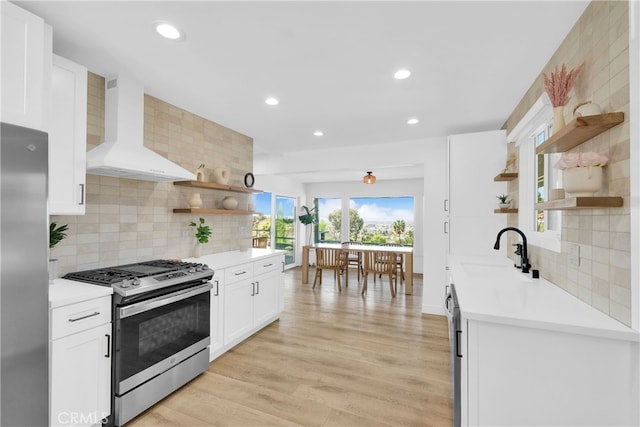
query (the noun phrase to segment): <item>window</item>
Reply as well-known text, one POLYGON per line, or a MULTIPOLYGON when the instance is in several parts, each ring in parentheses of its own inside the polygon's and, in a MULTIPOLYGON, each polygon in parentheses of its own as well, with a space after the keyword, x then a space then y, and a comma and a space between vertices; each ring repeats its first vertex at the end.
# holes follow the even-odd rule
MULTIPOLYGON (((561 157, 561 153, 554 153, 552 154, 540 154, 536 155, 536 186, 535 203, 541 203, 549 200, 550 190, 556 188, 562 188, 561 173, 552 167, 561 157)), ((536 212, 536 232, 554 231, 560 233, 561 211, 548 211, 540 210, 536 212)), ((545 123, 542 128, 535 132, 533 136, 535 143, 534 150, 551 136, 551 125, 545 123)))
MULTIPOLYGON (((254 193, 253 198, 254 209, 257 213, 253 215, 252 237, 257 238, 267 237, 270 241, 271 231, 272 219, 271 213, 272 209, 271 205, 272 203, 272 193, 254 193)), ((269 242, 268 246, 270 246, 270 242, 269 242)))
POLYGON ((349 223, 350 241, 361 241, 366 244, 374 244, 391 243, 406 246, 413 246, 414 230, 414 197, 376 197, 372 198, 350 198, 349 223))
POLYGON ((535 148, 551 136, 553 111, 545 92, 517 125, 508 136, 508 141, 515 141, 518 147, 519 159, 519 197, 518 218, 519 228, 525 232, 530 243, 553 251, 560 252, 561 246, 561 224, 562 216, 561 211, 547 211, 535 209, 535 203, 548 201, 549 190, 562 187, 561 175, 553 166, 561 154, 555 154, 536 155, 535 148))
POLYGON ((319 222, 317 235, 315 239, 316 242, 330 242, 337 243, 341 242, 342 202, 340 198, 318 198, 313 201, 318 207, 318 216, 319 222))

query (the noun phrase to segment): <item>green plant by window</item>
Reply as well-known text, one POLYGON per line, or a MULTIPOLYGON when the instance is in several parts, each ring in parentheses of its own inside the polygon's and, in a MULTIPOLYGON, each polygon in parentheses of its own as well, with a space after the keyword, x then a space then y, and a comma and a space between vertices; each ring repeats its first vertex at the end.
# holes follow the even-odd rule
POLYGON ((66 231, 68 230, 68 225, 66 224, 59 226, 54 222, 50 223, 49 231, 50 235, 49 236, 49 248, 52 248, 65 238, 67 237, 66 231))
POLYGON ((303 225, 317 224, 317 215, 315 214, 316 208, 309 210, 309 208, 303 205, 302 207, 305 211, 307 213, 298 217, 301 223, 305 224, 303 225))
POLYGON ((502 195, 495 196, 499 199, 500 203, 504 204, 508 203, 508 196, 506 194, 502 194, 502 195))
POLYGON ((199 225, 194 222, 190 222, 189 226, 196 227, 196 231, 195 236, 198 242, 202 244, 208 243, 210 236, 211 238, 212 232, 209 225, 205 225, 205 218, 199 218, 199 225))

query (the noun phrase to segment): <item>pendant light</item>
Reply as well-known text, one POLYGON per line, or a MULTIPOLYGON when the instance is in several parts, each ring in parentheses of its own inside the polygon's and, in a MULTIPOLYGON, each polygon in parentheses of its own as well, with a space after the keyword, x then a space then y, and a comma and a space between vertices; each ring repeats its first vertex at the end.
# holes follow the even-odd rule
POLYGON ((373 176, 371 171, 367 171, 367 176, 366 174, 363 178, 363 183, 368 184, 373 184, 376 182, 376 178, 374 174, 373 176))

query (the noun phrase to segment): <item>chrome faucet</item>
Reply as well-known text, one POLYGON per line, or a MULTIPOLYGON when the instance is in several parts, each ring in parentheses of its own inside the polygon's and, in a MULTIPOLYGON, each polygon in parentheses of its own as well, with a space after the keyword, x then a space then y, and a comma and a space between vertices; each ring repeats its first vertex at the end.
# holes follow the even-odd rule
POLYGON ((522 242, 521 259, 521 265, 522 273, 528 273, 531 266, 528 261, 527 250, 527 240, 525 235, 522 231, 517 228, 513 227, 506 227, 499 231, 496 240, 494 247, 495 251, 500 249, 500 239, 503 233, 507 231, 514 231, 518 233, 522 238, 523 244, 522 242))

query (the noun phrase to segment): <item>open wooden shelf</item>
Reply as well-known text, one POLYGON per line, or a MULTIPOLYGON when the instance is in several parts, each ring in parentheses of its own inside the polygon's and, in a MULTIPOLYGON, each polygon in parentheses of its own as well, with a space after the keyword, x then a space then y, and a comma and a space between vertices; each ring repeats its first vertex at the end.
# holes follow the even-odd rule
POLYGON ((517 172, 513 172, 511 173, 501 173, 494 177, 494 181, 498 182, 503 181, 511 181, 519 177, 517 172))
POLYGON ((193 188, 199 188, 213 190, 227 191, 239 193, 261 193, 264 191, 251 188, 240 187, 232 186, 209 182, 199 181, 177 181, 173 183, 176 185, 183 186, 193 188))
POLYGON ((249 211, 245 210, 229 210, 225 209, 203 208, 177 208, 172 210, 175 213, 181 213, 204 214, 216 214, 239 215, 252 215, 258 213, 258 212, 249 211))
POLYGON ((617 125, 624 121, 624 113, 620 112, 614 112, 597 115, 578 117, 566 125, 542 144, 536 148, 536 154, 541 154, 565 152, 617 125))
POLYGON ((503 209, 499 208, 494 210, 494 213, 503 213, 505 214, 518 213, 518 209, 516 208, 509 208, 503 209))
POLYGON ((610 196, 612 197, 573 197, 541 203, 535 203, 535 210, 566 210, 577 209, 600 208, 622 207, 623 201, 622 197, 610 196))

